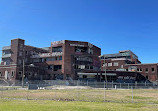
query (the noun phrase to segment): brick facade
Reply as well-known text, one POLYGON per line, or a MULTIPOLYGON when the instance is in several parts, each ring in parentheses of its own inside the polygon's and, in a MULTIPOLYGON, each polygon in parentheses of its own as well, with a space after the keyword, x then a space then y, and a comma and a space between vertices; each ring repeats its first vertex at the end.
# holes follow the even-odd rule
POLYGON ((81 73, 95 71, 93 72, 104 71, 105 69, 108 71, 112 71, 124 73, 130 72, 134 72, 139 73, 151 81, 157 81, 158 79, 158 65, 157 63, 153 64, 141 64, 141 63, 138 58, 132 51, 128 50, 123 51, 119 51, 119 53, 113 54, 106 54, 101 56, 101 61, 99 57, 101 54, 101 49, 98 47, 87 42, 65 40, 52 42, 50 46, 45 48, 39 48, 31 46, 25 45, 25 40, 19 39, 14 39, 12 40, 11 41, 11 45, 2 48, 2 61, 0 67, 0 78, 2 79, 15 80, 21 80, 22 78, 23 72, 24 74, 24 79, 29 80, 38 80, 67 79, 78 79, 79 77, 78 73, 81 73))
POLYGON ((15 40, 11 40, 11 45, 7 47, 3 47, 3 51, 2 60, 0 67, 0 78, 11 80, 20 80, 22 79, 23 71, 24 69, 24 78, 30 80, 34 80, 63 79, 77 79, 77 72, 81 72, 87 70, 99 70, 100 66, 100 60, 98 56, 101 55, 101 49, 87 42, 73 41, 66 40, 60 41, 52 42, 50 47, 44 48, 39 48, 31 46, 25 45, 25 41, 21 39, 13 39, 15 40), (11 73, 14 72, 13 74, 11 73))
POLYGON ((134 53, 129 50, 125 51, 120 51, 119 53, 115 54, 106 54, 102 56, 101 61, 101 65, 102 65, 101 69, 104 70, 105 70, 106 67, 106 70, 117 71, 128 71, 137 72, 141 74, 145 77, 151 81, 157 81, 158 79, 158 70, 157 72, 158 68, 157 69, 158 65, 157 63, 149 64, 141 64, 141 63, 138 59, 138 58, 134 53), (105 62, 105 66, 104 64, 105 62), (153 70, 155 71, 152 71, 153 70))

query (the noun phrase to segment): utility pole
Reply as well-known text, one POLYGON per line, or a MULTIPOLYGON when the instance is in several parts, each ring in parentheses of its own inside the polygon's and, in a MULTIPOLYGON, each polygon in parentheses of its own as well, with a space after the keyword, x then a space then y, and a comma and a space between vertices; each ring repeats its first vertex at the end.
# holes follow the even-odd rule
POLYGON ((108 89, 107 80, 106 68, 105 61, 105 56, 103 54, 104 58, 104 63, 103 67, 104 66, 105 75, 106 87, 106 91, 108 89))

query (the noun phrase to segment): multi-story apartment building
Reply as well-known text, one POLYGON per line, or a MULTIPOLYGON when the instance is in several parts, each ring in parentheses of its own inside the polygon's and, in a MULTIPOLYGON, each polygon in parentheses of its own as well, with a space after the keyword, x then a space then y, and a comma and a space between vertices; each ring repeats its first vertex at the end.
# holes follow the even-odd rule
POLYGON ((79 72, 90 71, 88 70, 95 71, 99 70, 100 66, 100 61, 99 56, 101 53, 101 49, 96 46, 91 44, 87 42, 74 41, 64 40, 60 41, 52 42, 50 47, 43 48, 39 48, 31 46, 25 45, 25 41, 21 39, 13 39, 15 40, 11 40, 11 45, 2 48, 2 61, 0 67, 0 78, 3 78, 11 80, 21 80, 23 76, 24 78, 29 80, 58 79, 77 79, 77 75, 79 72))
POLYGON ((119 51, 119 53, 113 54, 106 54, 101 57, 101 63, 102 67, 101 69, 103 70, 107 69, 105 70, 112 71, 126 71, 123 73, 130 72, 137 72, 141 74, 145 77, 151 81, 157 81, 158 79, 158 65, 157 63, 153 64, 141 64, 141 63, 138 58, 138 56, 136 56, 133 52, 129 50, 124 50, 126 51, 119 51))

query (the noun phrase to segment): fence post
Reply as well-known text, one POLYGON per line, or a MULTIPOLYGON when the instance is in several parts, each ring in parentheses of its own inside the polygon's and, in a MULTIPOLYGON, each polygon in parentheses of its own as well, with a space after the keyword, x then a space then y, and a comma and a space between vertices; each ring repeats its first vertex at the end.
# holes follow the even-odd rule
POLYGON ((78 85, 78 79, 77 81, 77 87, 78 85))
POLYGON ((129 88, 129 82, 128 84, 128 90, 129 88))
POLYGON ((78 101, 80 101, 80 97, 78 96, 80 96, 79 92, 79 88, 77 88, 77 97, 78 101))
POLYGON ((27 100, 29 100, 28 94, 29 96, 28 92, 29 94, 29 85, 28 83, 27 95, 27 100))
POLYGON ((3 87, 2 85, 1 94, 1 99, 3 99, 3 87))
POLYGON ((117 89, 117 85, 115 85, 115 91, 117 89))
POLYGON ((120 84, 120 90, 121 88, 121 82, 120 84))
POLYGON ((79 84, 78 84, 80 87, 80 80, 78 80, 79 84))
POLYGON ((87 87, 88 85, 88 79, 87 81, 87 87))
POLYGON ((105 89, 106 91, 105 84, 105 80, 104 82, 104 101, 105 103, 106 94, 105 89))
POLYGON ((132 95, 132 104, 133 102, 133 87, 131 85, 132 95))
POLYGON ((135 81, 135 90, 137 87, 137 81, 135 81))
POLYGON ((113 80, 112 82, 112 90, 113 88, 113 80))

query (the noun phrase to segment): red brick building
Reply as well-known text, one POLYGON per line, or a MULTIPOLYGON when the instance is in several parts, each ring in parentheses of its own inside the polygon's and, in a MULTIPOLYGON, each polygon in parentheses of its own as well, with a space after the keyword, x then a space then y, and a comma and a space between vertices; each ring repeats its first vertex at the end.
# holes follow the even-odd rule
POLYGON ((137 72, 141 74, 145 77, 151 81, 157 81, 158 79, 158 65, 157 63, 149 64, 141 64, 141 63, 138 58, 133 52, 129 50, 124 50, 126 51, 119 51, 119 53, 113 54, 106 54, 101 57, 101 64, 102 68, 100 69, 104 70, 106 69, 108 71, 125 71, 126 74, 127 71, 132 72, 130 71, 134 72, 137 72))
POLYGON ((158 64, 156 63, 153 63, 149 64, 126 64, 125 67, 127 69, 130 71, 134 71, 139 73, 146 77, 148 80, 153 81, 157 81, 158 79, 158 64))
MULTIPOLYGON (((132 51, 128 50, 123 51, 119 51, 119 53, 113 54, 106 54, 101 56, 101 62, 99 57, 101 54, 101 49, 98 47, 87 42, 75 41, 64 40, 60 41, 52 42, 49 47, 41 48, 25 45, 25 40, 19 39, 13 39, 10 46, 6 46, 2 48, 2 61, 0 65, 0 79, 13 80, 22 80, 22 78, 29 80, 38 80, 67 79, 92 78, 97 79, 97 73, 106 69, 107 71, 113 71, 114 74, 111 75, 111 72, 109 72, 109 77, 108 75, 109 80, 115 80, 118 76, 120 74, 127 76, 129 73, 135 75, 135 74, 139 75, 139 73, 151 81, 158 81, 158 63, 152 64, 141 64, 138 58, 132 51), (93 72, 93 74, 89 73, 86 77, 87 72, 93 72)), ((105 75, 102 75, 101 79, 105 80, 105 75)))
POLYGON ((31 46, 25 45, 25 41, 21 39, 13 39, 15 40, 11 40, 11 45, 2 48, 2 61, 0 67, 0 78, 11 80, 21 80, 23 74, 25 79, 32 80, 38 80, 59 79, 77 79, 77 73, 80 72, 87 71, 92 70, 90 71, 95 71, 99 70, 100 66, 100 62, 99 55, 101 55, 101 49, 96 46, 89 43, 88 42, 72 41, 67 40, 52 42, 50 47, 43 48, 39 48, 31 46))

